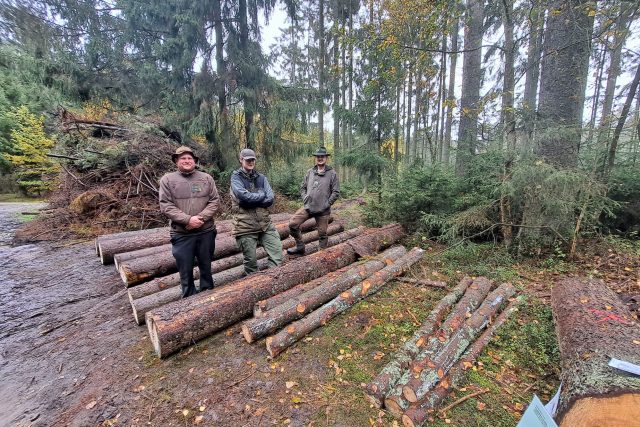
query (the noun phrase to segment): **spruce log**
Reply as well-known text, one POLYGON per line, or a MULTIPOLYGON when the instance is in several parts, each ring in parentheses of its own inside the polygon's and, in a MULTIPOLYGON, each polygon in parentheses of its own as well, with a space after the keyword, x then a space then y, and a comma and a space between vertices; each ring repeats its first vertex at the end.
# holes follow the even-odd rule
MULTIPOLYGON (((129 295, 135 321, 139 325, 145 324, 145 314, 154 309, 174 301, 178 301, 182 298, 181 289, 178 276, 176 285, 169 288, 137 299, 133 299, 131 293, 129 295)), ((244 266, 242 265, 236 267, 224 270, 218 273, 214 274, 214 279, 216 288, 223 285, 242 278, 244 275, 244 266)), ((332 246, 354 237, 358 234, 363 232, 364 228, 358 228, 330 237, 328 244, 332 246)), ((319 242, 313 242, 307 245, 308 253, 313 253, 318 251, 319 247, 319 242)), ((268 266, 268 260, 266 257, 258 260, 258 266, 259 270, 265 270, 268 266)), ((129 291, 136 290, 136 286, 129 291)), ((146 284, 140 285, 145 286, 146 284)))
POLYGON ((438 303, 432 310, 420 327, 409 340, 405 343, 400 351, 396 353, 380 372, 365 388, 365 395, 374 406, 381 408, 387 394, 395 385, 402 374, 409 366, 412 361, 419 353, 422 347, 429 339, 435 331, 440 325, 446 314, 453 306, 464 294, 468 286, 472 284, 473 280, 468 277, 464 277, 460 282, 451 292, 441 299, 438 303))
POLYGON ((159 357, 165 357, 251 315, 255 302, 286 290, 296 285, 313 279, 352 263, 361 257, 370 256, 392 244, 404 235, 401 225, 393 224, 382 228, 368 230, 363 234, 348 241, 307 256, 293 260, 278 267, 257 273, 221 288, 203 292, 197 295, 171 303, 147 313, 146 322, 154 348, 159 357))
POLYGON ((496 330, 506 321, 511 314, 517 311, 517 307, 521 302, 519 300, 510 303, 501 313, 487 328, 482 334, 469 348, 443 379, 439 381, 438 385, 432 390, 419 402, 412 403, 404 413, 402 417, 402 422, 405 427, 416 427, 424 425, 433 412, 449 394, 452 387, 456 387, 460 385, 465 378, 467 369, 472 367, 477 357, 479 356, 491 339, 496 330))
POLYGON ((414 361, 411 367, 400 379, 397 388, 402 387, 402 396, 394 395, 394 399, 390 401, 388 408, 392 414, 399 418, 408 407, 410 402, 420 401, 437 383, 459 359, 469 346, 480 334, 505 301, 515 293, 515 288, 511 285, 505 283, 489 294, 482 304, 462 326, 438 350, 434 356, 431 351, 421 352, 414 361), (414 368, 419 365, 419 370, 414 368), (403 411, 398 411, 399 407, 403 411))
POLYGON ((362 264, 354 266, 345 272, 334 278, 330 279, 323 277, 319 285, 296 298, 289 301, 269 311, 264 317, 251 319, 242 324, 242 332, 247 342, 251 343, 260 338, 274 332, 283 326, 303 317, 310 312, 371 275, 396 261, 407 252, 401 245, 388 249, 373 259, 362 264))
POLYGON ((561 375, 562 387, 557 418, 561 427, 572 426, 605 426, 612 427, 638 425, 640 418, 640 378, 607 365, 614 357, 640 366, 640 327, 620 298, 600 280, 585 278, 570 278, 561 281, 553 288, 551 298, 555 328, 560 350, 562 371, 561 375))
MULTIPOLYGON (((175 260, 171 252, 170 245, 168 251, 139 258, 132 259, 121 263, 119 270, 120 275, 126 287, 129 287, 154 277, 170 274, 177 270, 175 260)), ((221 238, 216 238, 216 242, 214 255, 214 259, 219 259, 239 252, 236 242, 235 236, 228 234, 223 234, 221 238)), ((289 228, 287 223, 281 223, 274 226, 283 240, 289 236, 289 228)), ((304 222, 300 228, 303 231, 308 231, 315 227, 315 220, 311 219, 304 222)))
MULTIPOLYGON (((139 326, 145 323, 145 317, 146 313, 154 309, 178 300, 182 299, 182 290, 180 286, 175 286, 159 292, 131 301, 134 319, 139 326)), ((244 266, 241 265, 221 272, 213 275, 216 289, 237 280, 241 279, 244 275, 244 266)), ((268 266, 268 259, 262 259, 258 261, 258 270, 265 270, 268 266)))
MULTIPOLYGON (((96 250, 100 257, 103 265, 109 264, 113 262, 113 256, 118 253, 123 253, 154 246, 158 246, 170 243, 169 227, 158 228, 132 231, 100 236, 95 241, 96 250)), ((232 220, 224 220, 216 222, 216 229, 219 234, 230 232, 233 228, 233 224, 232 220)), ((284 213, 271 215, 271 219, 274 224, 281 223, 286 223, 290 218, 292 214, 284 213)))
MULTIPOLYGON (((128 292, 130 301, 132 301, 163 290, 172 287, 180 285, 179 273, 174 273, 169 275, 156 278, 144 283, 131 287, 128 292)), ((233 255, 219 259, 212 262, 212 270, 214 273, 223 271, 243 264, 243 253, 233 255)), ((334 223, 329 225, 326 233, 330 236, 343 232, 343 225, 334 223)), ((304 243, 308 244, 318 239, 318 231, 311 231, 302 235, 304 243)), ((329 245, 331 246, 356 236, 352 233, 348 233, 338 238, 329 240, 329 245)), ((295 240, 290 237, 282 241, 283 249, 286 249, 295 246, 295 240)), ((260 246, 256 252, 257 260, 267 257, 266 251, 260 246)), ((195 267, 193 271, 194 279, 199 279, 199 268, 195 267)))
POLYGON ((402 274, 423 257, 424 250, 414 247, 411 251, 392 264, 376 272, 368 278, 349 289, 300 320, 292 323, 276 334, 266 339, 266 346, 270 355, 274 357, 317 328, 325 324, 334 317, 343 312, 362 299, 372 295, 395 277, 402 274))

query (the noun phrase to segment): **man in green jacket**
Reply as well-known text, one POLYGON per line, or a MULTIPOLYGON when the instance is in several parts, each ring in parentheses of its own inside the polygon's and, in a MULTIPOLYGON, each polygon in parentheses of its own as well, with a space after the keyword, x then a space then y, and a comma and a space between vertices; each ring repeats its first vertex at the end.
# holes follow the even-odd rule
POLYGON ((282 244, 279 234, 272 223, 268 209, 274 202, 274 194, 266 177, 255 170, 256 158, 255 152, 250 149, 244 149, 239 153, 240 168, 234 171, 231 177, 230 193, 232 202, 233 230, 237 244, 243 252, 244 273, 248 275, 258 271, 256 252, 259 243, 267 252, 269 268, 280 265, 282 261, 282 244))
POLYGON ((216 230, 213 217, 219 208, 219 197, 215 182, 209 174, 196 170, 196 165, 198 158, 189 147, 181 145, 171 157, 177 167, 177 171, 164 175, 160 181, 159 197, 160 209, 170 220, 170 231, 172 250, 179 272, 183 298, 193 295, 197 292, 195 287, 193 273, 194 259, 197 259, 200 275, 200 291, 212 289, 214 285, 211 268, 215 245, 216 230))
POLYGON ((307 171, 301 187, 301 194, 304 206, 294 213, 289 223, 290 233, 296 242, 296 246, 287 250, 287 254, 304 254, 305 246, 301 236, 300 225, 311 217, 315 218, 319 237, 319 249, 325 249, 328 243, 327 230, 332 205, 338 198, 340 194, 338 176, 335 170, 326 163, 329 155, 325 147, 319 147, 313 155, 315 159, 315 166, 307 171))

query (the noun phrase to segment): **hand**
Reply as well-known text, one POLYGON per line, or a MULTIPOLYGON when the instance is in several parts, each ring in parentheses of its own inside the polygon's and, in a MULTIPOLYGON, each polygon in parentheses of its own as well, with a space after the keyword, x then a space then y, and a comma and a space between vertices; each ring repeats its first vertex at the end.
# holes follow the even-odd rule
POLYGON ((201 216, 192 216, 189 221, 190 222, 186 225, 186 229, 190 230, 200 228, 204 223, 204 221, 201 216))

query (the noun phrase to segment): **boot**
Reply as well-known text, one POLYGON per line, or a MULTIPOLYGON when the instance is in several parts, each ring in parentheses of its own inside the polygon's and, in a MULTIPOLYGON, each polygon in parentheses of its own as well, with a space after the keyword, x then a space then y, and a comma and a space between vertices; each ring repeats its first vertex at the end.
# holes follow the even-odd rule
POLYGON ((288 248, 287 250, 287 254, 292 255, 303 255, 305 252, 305 246, 303 242, 296 242, 296 246, 292 248, 288 248))
POLYGON ((328 237, 326 236, 324 236, 319 238, 319 249, 322 250, 327 248, 328 246, 328 237))

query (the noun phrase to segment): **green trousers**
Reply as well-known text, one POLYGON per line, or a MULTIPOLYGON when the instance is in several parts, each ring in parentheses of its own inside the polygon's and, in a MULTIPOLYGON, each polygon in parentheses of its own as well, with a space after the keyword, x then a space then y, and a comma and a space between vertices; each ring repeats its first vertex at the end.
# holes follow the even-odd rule
POLYGON ((236 237, 236 242, 243 254, 244 273, 248 275, 258 271, 256 251, 258 244, 264 248, 267 254, 269 268, 279 266, 282 262, 282 243, 280 237, 272 223, 265 232, 246 234, 236 237))

